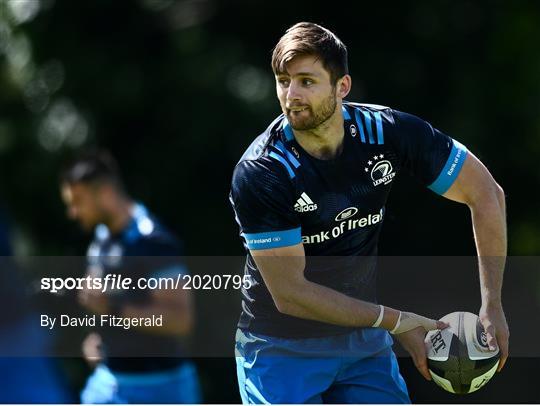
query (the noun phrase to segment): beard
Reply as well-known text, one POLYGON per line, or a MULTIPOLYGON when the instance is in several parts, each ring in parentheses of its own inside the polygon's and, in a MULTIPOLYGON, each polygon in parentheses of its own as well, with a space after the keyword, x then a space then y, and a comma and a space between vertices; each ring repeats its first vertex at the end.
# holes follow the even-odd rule
POLYGON ((102 223, 103 222, 96 221, 92 219, 79 219, 78 221, 79 225, 83 232, 88 233, 93 233, 95 229, 98 225, 102 223))
POLYGON ((291 126, 294 130, 301 131, 312 130, 318 127, 329 119, 334 113, 337 105, 337 101, 335 95, 331 93, 329 96, 324 99, 317 110, 313 110, 310 106, 300 114, 310 113, 304 117, 292 114, 289 110, 287 114, 287 118, 291 126))

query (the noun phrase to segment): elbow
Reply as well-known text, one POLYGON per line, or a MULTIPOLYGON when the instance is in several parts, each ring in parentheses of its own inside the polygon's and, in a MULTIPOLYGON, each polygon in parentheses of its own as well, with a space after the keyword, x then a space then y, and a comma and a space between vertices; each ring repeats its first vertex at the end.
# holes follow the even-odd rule
POLYGON ((293 306, 291 302, 287 300, 274 298, 274 303, 278 311, 283 314, 292 316, 294 312, 293 310, 293 306))
POLYGON ((163 321, 161 329, 164 335, 169 335, 179 337, 184 337, 189 336, 193 332, 194 326, 194 318, 190 315, 173 315, 169 314, 167 315, 163 315, 163 321))
POLYGON ((505 212, 505 193, 503 189, 497 182, 493 180, 486 197, 492 205, 496 205, 499 207, 500 211, 505 212))
POLYGON ((190 336, 194 329, 194 319, 192 315, 190 313, 190 315, 181 320, 177 325, 176 334, 180 336, 190 336))
POLYGON ((169 334, 183 337, 191 335, 195 326, 195 319, 193 306, 190 300, 186 300, 187 298, 181 301, 169 303, 169 307, 162 309, 163 321, 162 326, 169 334))
POLYGON ((500 207, 504 209, 506 204, 506 198, 505 193, 503 189, 500 185, 495 182, 495 193, 500 206, 500 207))
POLYGON ((505 210, 505 193, 503 189, 496 181, 493 180, 490 182, 471 196, 467 203, 472 210, 484 210, 487 208, 492 207, 495 211, 497 206, 503 213, 505 210))
POLYGON ((304 311, 304 305, 306 298, 306 294, 309 290, 309 284, 303 274, 297 274, 296 277, 290 277, 285 280, 280 280, 278 284, 269 284, 267 285, 275 306, 279 312, 286 315, 299 317, 304 311))
POLYGON ((290 295, 284 294, 274 295, 273 298, 274 303, 278 311, 283 314, 291 316, 296 316, 298 307, 295 303, 290 295))

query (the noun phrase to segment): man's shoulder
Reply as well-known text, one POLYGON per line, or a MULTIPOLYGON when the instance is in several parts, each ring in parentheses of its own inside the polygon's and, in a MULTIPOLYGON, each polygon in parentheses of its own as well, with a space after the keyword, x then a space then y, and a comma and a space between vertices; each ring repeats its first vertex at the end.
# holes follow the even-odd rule
POLYGON ((365 103, 349 102, 348 101, 343 103, 344 105, 349 107, 349 109, 357 110, 362 113, 370 112, 371 114, 376 113, 380 113, 382 120, 394 125, 399 125, 403 123, 407 124, 410 123, 417 124, 426 123, 425 120, 413 114, 382 105, 365 103))
POLYGON ((362 103, 352 102, 347 101, 342 104, 353 110, 353 114, 356 115, 357 113, 370 114, 376 113, 380 116, 382 120, 390 124, 394 124, 394 115, 396 111, 392 108, 387 106, 375 104, 366 103, 362 103))
POLYGON ((136 231, 134 232, 133 241, 134 248, 147 252, 147 255, 181 255, 181 242, 177 236, 151 213, 147 212, 135 219, 136 231))
POLYGON ((102 246, 106 246, 112 243, 122 246, 125 255, 180 255, 182 250, 182 245, 181 240, 152 213, 147 210, 142 204, 138 203, 134 207, 130 224, 126 227, 122 233, 116 236, 112 236, 106 226, 102 224, 96 227, 93 240, 92 245, 97 247, 102 246))
POLYGON ((428 133, 432 130, 431 124, 418 116, 383 105, 349 102, 343 102, 350 112, 350 116, 359 124, 369 131, 384 133, 384 139, 390 146, 399 146, 405 143, 413 142, 423 139, 418 135, 428 133))
POLYGON ((264 131, 255 138, 243 154, 238 163, 246 161, 251 161, 259 159, 265 156, 273 142, 275 142, 279 137, 284 121, 284 115, 282 114, 272 121, 272 122, 264 131))
POLYGON ((348 101, 344 101, 344 105, 349 106, 354 108, 372 110, 377 111, 392 110, 392 108, 387 106, 375 104, 365 103, 361 103, 348 101))
POLYGON ((291 179, 295 177, 295 162, 291 162, 291 154, 285 146, 286 142, 284 136, 286 129, 287 122, 282 114, 268 126, 264 132, 257 136, 246 150, 236 165, 233 175, 233 185, 238 182, 248 178, 253 181, 261 178, 286 179, 291 179))

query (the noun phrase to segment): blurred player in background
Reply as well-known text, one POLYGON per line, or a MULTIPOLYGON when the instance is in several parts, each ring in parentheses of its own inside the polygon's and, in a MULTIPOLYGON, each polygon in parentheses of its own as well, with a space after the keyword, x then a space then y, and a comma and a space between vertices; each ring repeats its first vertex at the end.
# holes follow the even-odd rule
MULTIPOLYGON (((192 330, 193 320, 193 305, 188 290, 161 289, 145 290, 134 289, 106 291, 87 289, 80 294, 80 303, 94 314, 108 314, 123 317, 147 317, 163 315, 163 326, 132 327, 126 330, 121 327, 102 328, 88 336, 83 344, 83 352, 88 361, 98 364, 81 394, 82 403, 198 403, 200 399, 198 380, 194 365, 185 356, 183 340, 192 330), (157 354, 161 356, 144 356, 157 354)), ((116 163, 107 152, 88 152, 70 162, 60 176, 61 195, 70 218, 79 222, 85 231, 94 232, 94 238, 87 251, 87 274, 93 277, 103 277, 108 274, 120 275, 134 279, 153 277, 174 277, 187 271, 178 257, 182 254, 180 242, 139 203, 134 202, 125 191, 116 163)))
POLYGON ((389 331, 411 355, 417 368, 429 380, 424 343, 425 331, 442 326, 436 321, 376 304, 375 279, 377 243, 392 182, 398 172, 406 170, 431 190, 449 199, 467 204, 471 211, 480 268, 481 300, 480 317, 492 348, 498 343, 501 349, 501 369, 507 357, 509 334, 501 302, 502 278, 506 253, 505 199, 502 190, 482 163, 462 145, 418 117, 382 106, 343 102, 351 88, 346 47, 332 32, 316 24, 299 23, 288 30, 275 47, 272 58, 277 94, 283 113, 252 143, 235 168, 232 183, 231 200, 248 254, 245 268, 255 284, 245 291, 237 338, 237 372, 243 403, 410 403, 405 383, 399 372, 389 331))
POLYGON ((8 220, 0 206, 0 305, 2 309, 0 313, 0 347, 3 355, 16 353, 16 356, 0 356, 0 403, 14 404, 47 403, 73 403, 75 398, 69 393, 67 380, 58 367, 57 359, 51 357, 52 352, 51 348, 54 339, 53 334, 42 329, 39 324, 38 310, 28 292, 28 284, 21 276, 20 271, 12 258, 8 220))

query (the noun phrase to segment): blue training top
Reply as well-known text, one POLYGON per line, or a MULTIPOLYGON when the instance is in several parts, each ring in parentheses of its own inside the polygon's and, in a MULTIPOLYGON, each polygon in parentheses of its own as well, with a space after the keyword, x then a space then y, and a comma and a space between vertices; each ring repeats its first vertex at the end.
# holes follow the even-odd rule
POLYGON ((287 119, 282 114, 250 145, 234 169, 230 198, 244 245, 248 251, 245 272, 252 279, 253 287, 242 290, 243 298, 239 327, 252 332, 283 337, 320 337, 350 332, 349 328, 288 316, 278 311, 249 251, 290 246, 303 243, 306 255, 306 278, 355 298, 376 302, 375 285, 375 257, 379 235, 385 212, 385 204, 395 177, 403 168, 436 193, 444 195, 458 175, 468 153, 465 147, 418 117, 382 106, 344 102, 343 107, 345 137, 341 154, 332 160, 321 160, 309 155, 296 141, 287 119))
MULTIPOLYGON (((130 277, 134 286, 138 278, 144 278, 165 276, 170 277, 178 273, 187 273, 186 269, 181 261, 182 249, 180 241, 152 216, 143 205, 137 204, 133 209, 131 221, 123 231, 117 234, 111 234, 108 228, 102 224, 96 227, 94 239, 87 250, 87 261, 92 273, 98 272, 102 278, 107 274, 121 274, 123 278, 130 277)), ((177 358, 186 355, 179 337, 151 334, 135 327, 124 329, 120 327, 104 327, 98 330, 103 340, 106 356, 105 363, 114 372, 143 372, 170 369, 179 365, 184 360, 177 358), (142 357, 134 358, 135 353, 142 357), (145 356, 153 354, 158 356, 145 356)), ((117 308, 125 304, 143 304, 148 301, 151 290, 135 289, 108 291, 113 307, 117 308)))

